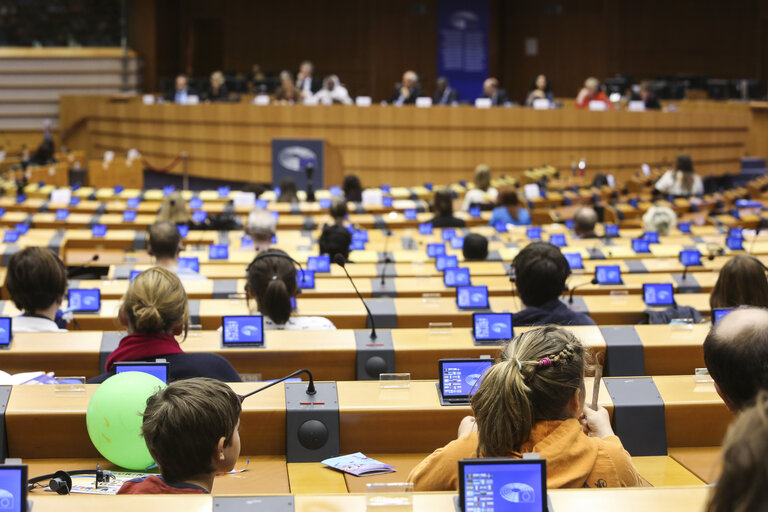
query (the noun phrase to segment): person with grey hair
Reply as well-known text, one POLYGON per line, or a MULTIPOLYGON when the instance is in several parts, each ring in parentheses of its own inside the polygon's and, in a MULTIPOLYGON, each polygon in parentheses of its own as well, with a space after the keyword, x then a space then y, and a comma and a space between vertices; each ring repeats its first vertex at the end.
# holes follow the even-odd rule
POLYGON ((276 222, 275 218, 270 211, 262 209, 254 209, 249 215, 245 227, 245 232, 253 241, 254 249, 259 252, 269 249, 271 245, 273 236, 276 234, 276 222))
POLYGON ((500 88, 498 80, 496 78, 490 77, 484 81, 482 98, 490 98, 492 106, 502 106, 506 104, 510 101, 506 91, 500 88))
POLYGON ((595 226, 598 219, 596 211, 589 207, 582 207, 574 213, 574 233, 581 239, 591 239, 598 238, 595 232, 595 226))
POLYGON ((406 104, 415 104, 416 98, 423 95, 418 76, 414 71, 408 70, 403 75, 402 82, 395 85, 395 89, 389 103, 399 106, 406 104))
POLYGON ((645 212, 642 218, 644 230, 657 232, 661 236, 665 236, 669 234, 671 228, 675 226, 677 217, 675 213, 671 208, 664 206, 653 206, 645 212))
POLYGON ((300 65, 299 71, 296 78, 296 86, 302 93, 305 98, 311 97, 320 90, 321 86, 320 80, 313 76, 314 70, 314 66, 311 61, 305 60, 300 65))

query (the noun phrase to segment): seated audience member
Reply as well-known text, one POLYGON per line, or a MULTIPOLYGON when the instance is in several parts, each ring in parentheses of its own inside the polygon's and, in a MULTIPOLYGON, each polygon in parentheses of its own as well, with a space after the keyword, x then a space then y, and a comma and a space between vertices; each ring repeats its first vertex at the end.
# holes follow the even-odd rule
POLYGON ((462 251, 463 256, 465 261, 485 261, 488 256, 488 239, 482 235, 474 233, 471 233, 465 236, 462 251))
POLYGON ((677 157, 676 166, 676 170, 669 170, 656 182, 655 187, 657 190, 665 194, 681 197, 700 196, 704 194, 703 181, 695 172, 690 155, 681 154, 677 157))
POLYGON ((585 80, 584 86, 578 93, 575 104, 575 108, 585 109, 589 108, 591 100, 605 103, 608 109, 612 109, 613 107, 605 93, 601 90, 599 81, 595 77, 591 77, 585 80))
POLYGON ((433 204, 433 210, 435 214, 431 222, 434 228, 459 227, 465 227, 467 222, 454 216, 453 211, 453 196, 451 190, 447 188, 439 189, 435 194, 433 204))
POLYGON ((269 249, 272 243, 272 239, 276 234, 277 221, 270 211, 262 209, 255 209, 249 214, 245 228, 245 232, 253 241, 253 247, 255 251, 260 252, 269 249))
POLYGON ((118 320, 128 333, 106 360, 106 372, 88 382, 99 383, 114 374, 114 366, 116 362, 150 361, 165 359, 169 364, 169 382, 193 377, 207 377, 226 382, 240 382, 241 378, 227 360, 217 354, 207 353, 184 353, 176 337, 182 335, 185 340, 189 325, 189 309, 187 295, 180 280, 173 272, 161 267, 154 267, 141 272, 129 286, 120 304, 118 320))
POLYGON ((335 225, 331 226, 325 226, 322 231, 318 242, 320 254, 326 254, 330 256, 332 261, 336 254, 341 254, 345 259, 349 259, 350 248, 352 237, 348 229, 342 225, 335 225))
POLYGON ((490 98, 492 106, 503 106, 509 103, 510 101, 506 91, 499 88, 499 83, 497 79, 492 77, 485 80, 483 84, 483 89, 482 98, 490 98))
POLYGON ((251 92, 255 94, 261 92, 260 89, 264 84, 262 83, 267 79, 266 75, 261 68, 260 64, 253 64, 252 67, 249 79, 249 83, 251 88, 251 92))
POLYGON ((349 174, 344 177, 342 184, 342 190, 347 202, 351 202, 358 203, 362 201, 362 196, 363 188, 359 177, 353 174, 349 174))
POLYGON ((332 201, 329 211, 330 216, 332 217, 335 225, 345 226, 346 224, 349 213, 348 207, 346 199, 339 197, 335 197, 332 201))
POLYGON ((67 270, 64 264, 54 252, 45 247, 27 247, 12 255, 9 261, 5 282, 9 294, 14 305, 23 313, 12 320, 12 332, 66 332, 64 320, 56 317, 67 291, 67 270))
POLYGON ((722 459, 722 473, 711 493, 706 512, 714 512, 755 511, 764 510, 768 499, 768 474, 765 470, 765 461, 768 456, 768 395, 764 392, 759 395, 755 406, 751 407, 740 414, 738 418, 729 428, 723 444, 722 459))
POLYGON ((759 391, 768 389, 768 330, 768 310, 757 308, 740 308, 729 313, 718 322, 710 331, 703 344, 704 361, 711 377, 714 381, 717 392, 731 412, 735 414, 753 404, 759 391))
POLYGON ((519 195, 514 188, 508 187, 502 189, 499 193, 497 201, 498 206, 493 209, 489 225, 494 226, 498 223, 518 225, 530 225, 531 221, 530 212, 520 204, 519 195))
POLYGON ((547 460, 547 488, 621 487, 641 485, 641 480, 621 442, 612 431, 608 412, 602 407, 595 411, 585 404, 584 349, 580 340, 567 330, 550 326, 531 330, 517 336, 504 347, 497 362, 489 369, 471 399, 474 418, 465 418, 459 429, 459 438, 436 450, 411 471, 407 481, 413 482, 415 491, 456 491, 458 487, 458 461, 467 458, 521 458, 524 454, 532 452, 547 460))
POLYGON ((276 90, 274 96, 275 103, 280 104, 291 104, 300 103, 304 96, 300 89, 295 86, 290 72, 286 71, 280 72, 280 84, 276 90))
POLYGON ((436 87, 433 99, 433 105, 453 105, 458 103, 459 99, 458 91, 452 88, 445 77, 439 77, 436 82, 436 87))
POLYGON ((334 75, 330 75, 323 80, 323 87, 314 95, 314 99, 320 104, 325 105, 340 104, 347 105, 351 105, 353 102, 346 87, 340 83, 338 76, 334 75))
POLYGON ((587 207, 583 207, 576 211, 574 215, 574 233, 581 239, 593 239, 598 237, 595 233, 595 226, 598 219, 597 214, 594 209, 587 207))
POLYGON ((272 249, 262 253, 255 258, 247 268, 247 281, 246 286, 247 300, 254 299, 258 310, 264 316, 264 330, 320 330, 335 329, 334 323, 323 317, 301 316, 292 316, 291 298, 298 295, 296 264, 285 252, 276 249, 272 249))
POLYGON ((301 92, 304 98, 311 97, 320 90, 321 86, 320 80, 314 77, 314 64, 310 61, 303 61, 300 65, 299 71, 296 77, 296 86, 301 92))
POLYGON ((154 257, 156 266, 165 268, 176 274, 182 280, 205 280, 206 278, 193 270, 186 268, 179 268, 178 264, 179 260, 179 255, 183 248, 181 236, 176 225, 169 221, 161 221, 155 223, 148 228, 148 251, 149 255, 154 257))
POLYGON ((396 105, 415 104, 416 98, 423 95, 418 76, 414 71, 410 70, 403 73, 402 82, 395 85, 395 89, 391 98, 390 99, 390 103, 396 105))
POLYGON ((644 231, 653 231, 658 232, 660 236, 664 236, 668 235, 670 231, 676 224, 677 217, 675 211, 668 207, 656 205, 658 206, 653 206, 646 211, 642 218, 644 231))
POLYGON ((205 100, 210 102, 223 101, 227 101, 229 98, 229 92, 225 82, 226 82, 224 75, 221 71, 216 71, 211 74, 208 87, 205 94, 205 100))
POLYGON ((151 456, 160 469, 161 475, 152 475, 126 481, 119 490, 117 494, 211 494, 216 473, 225 474, 234 468, 240 453, 240 425, 241 399, 228 385, 212 379, 194 378, 169 384, 148 399, 142 422, 142 433, 151 456))
POLYGON ((524 306, 523 310, 513 315, 513 325, 518 326, 541 325, 551 324, 556 325, 595 325, 594 321, 586 314, 573 311, 558 298, 567 290, 566 281, 571 273, 569 264, 558 247, 546 242, 533 242, 520 251, 513 261, 516 291, 524 306))
POLYGON ((737 308, 741 306, 749 306, 761 308, 768 308, 768 280, 766 276, 766 269, 759 260, 752 256, 744 255, 736 255, 731 258, 721 269, 710 296, 710 309, 737 308))
POLYGON ((474 177, 474 188, 467 191, 464 197, 462 209, 467 212, 471 206, 476 205, 481 206, 496 203, 498 196, 498 190, 491 186, 491 174, 490 167, 484 164, 481 164, 476 167, 474 177))
POLYGON ((637 99, 644 102, 645 110, 661 110, 661 105, 658 99, 653 91, 651 83, 647 81, 645 81, 640 84, 639 94, 637 99))
POLYGON ((295 182, 292 178, 288 177, 284 177, 280 183, 280 193, 276 200, 279 203, 298 203, 299 201, 297 193, 297 187, 295 182))
POLYGON ((188 86, 188 80, 185 74, 178 74, 175 79, 175 88, 166 95, 165 99, 170 102, 183 105, 188 103, 189 97, 198 94, 188 86))
POLYGON ((526 106, 533 106, 534 101, 538 99, 544 99, 549 100, 550 104, 554 102, 554 95, 551 90, 548 78, 544 74, 540 74, 536 78, 530 89, 525 102, 526 106))
POLYGON ((187 204, 180 191, 174 191, 163 199, 157 214, 156 221, 169 221, 178 225, 183 224, 189 224, 191 220, 191 216, 187 204))
POLYGON ((43 132, 43 139, 34 152, 25 163, 28 165, 44 165, 55 162, 55 144, 52 135, 52 126, 50 120, 46 119, 44 123, 43 132))

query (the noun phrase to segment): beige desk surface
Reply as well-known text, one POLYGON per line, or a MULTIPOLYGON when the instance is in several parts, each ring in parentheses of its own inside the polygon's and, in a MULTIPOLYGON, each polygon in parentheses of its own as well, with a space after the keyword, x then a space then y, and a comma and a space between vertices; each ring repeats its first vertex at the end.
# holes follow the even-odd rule
POLYGON ((675 447, 669 449, 669 455, 692 473, 700 479, 708 484, 716 483, 720 476, 722 469, 721 450, 721 446, 711 446, 707 447, 675 447))

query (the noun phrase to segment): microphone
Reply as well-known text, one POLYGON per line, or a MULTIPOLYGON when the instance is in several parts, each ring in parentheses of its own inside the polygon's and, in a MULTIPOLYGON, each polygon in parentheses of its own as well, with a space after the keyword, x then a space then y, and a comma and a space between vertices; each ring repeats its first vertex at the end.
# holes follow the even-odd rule
POLYGON ((339 265, 343 270, 344 268, 345 273, 365 308, 372 327, 370 338, 372 340, 377 340, 377 335, 376 335, 374 318, 370 310, 362 296, 358 290, 353 280, 345 267, 346 261, 345 257, 341 254, 337 253, 333 259, 335 264, 339 265))
POLYGON ((386 270, 387 266, 390 262, 390 259, 388 255, 388 244, 389 240, 392 235, 392 233, 388 228, 385 233, 384 252, 385 256, 384 260, 384 264, 382 265, 381 278, 380 282, 381 286, 385 286, 386 270))
POLYGON ((256 394, 288 379, 296 376, 300 374, 305 373, 308 377, 309 381, 306 393, 309 395, 315 395, 316 391, 312 374, 308 369, 300 369, 282 378, 276 380, 241 397, 241 402, 246 398, 252 395, 256 394))
POLYGON ((82 273, 82 271, 86 269, 94 262, 98 261, 100 257, 99 254, 94 254, 91 258, 82 264, 76 266, 69 269, 67 275, 68 279, 73 277, 82 273))
POLYGON ((689 268, 689 265, 685 265, 684 267, 684 271, 682 275, 682 280, 685 281, 687 277, 687 273, 689 268))
POLYGON ((760 233, 761 229, 760 225, 758 225, 755 230, 755 232, 754 236, 750 245, 750 248, 748 252, 749 254, 753 254, 754 248, 754 246, 760 233))
POLYGON ((596 277, 589 281, 580 283, 577 285, 571 288, 570 291, 568 302, 569 305, 572 305, 574 301, 574 294, 575 290, 583 286, 590 284, 598 284, 598 281, 596 277))

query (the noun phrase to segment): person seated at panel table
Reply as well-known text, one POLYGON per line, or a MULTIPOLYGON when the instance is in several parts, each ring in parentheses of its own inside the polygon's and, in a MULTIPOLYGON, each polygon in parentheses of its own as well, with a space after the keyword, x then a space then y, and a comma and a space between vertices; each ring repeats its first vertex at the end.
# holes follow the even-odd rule
POLYGON ((582 207, 575 212, 574 217, 574 231, 576 236, 580 239, 594 239, 599 238, 595 232, 595 228, 598 218, 596 211, 592 208, 588 207, 582 207))
POLYGON ((272 239, 276 234, 277 222, 271 212, 267 210, 257 208, 250 212, 245 227, 245 233, 253 240, 253 249, 257 252, 261 252, 270 248, 272 243, 272 239))
POLYGON ((737 414, 754 403, 756 397, 761 390, 768 390, 768 309, 745 307, 734 310, 722 318, 710 331, 703 343, 704 360, 709 373, 713 380, 718 394, 732 413, 737 414))
POLYGON ((349 230, 344 225, 338 225, 324 226, 318 241, 320 254, 325 254, 329 255, 332 261, 336 254, 340 254, 348 261, 350 252, 350 248, 352 241, 352 236, 349 230))
POLYGON ((462 208, 466 212, 473 206, 480 206, 482 208, 496 203, 498 196, 498 190, 491 186, 491 171, 489 166, 485 164, 480 164, 475 168, 474 181, 474 188, 467 191, 464 197, 462 208))
POLYGON ((333 323, 326 318, 315 316, 298 316, 292 315, 291 297, 298 297, 299 292, 295 261, 283 251, 276 249, 271 249, 258 255, 247 268, 247 277, 246 290, 248 305, 250 310, 250 299, 254 299, 256 303, 256 310, 264 316, 264 330, 323 330, 336 329, 333 323))
POLYGON ((524 309, 513 315, 513 325, 518 326, 543 325, 596 325, 588 314, 571 310, 558 298, 567 290, 566 281, 571 273, 570 266, 558 247, 546 242, 533 242, 520 251, 514 259, 512 265, 514 270, 516 291, 522 302, 524 309))
POLYGON ((346 87, 340 83, 338 76, 334 75, 330 75, 324 79, 322 88, 313 95, 318 104, 325 105, 340 104, 347 105, 351 105, 353 102, 346 87))
POLYGON ((192 219, 187 204, 180 191, 175 191, 170 194, 165 196, 157 212, 156 221, 169 221, 179 225, 188 225, 192 219))
POLYGON ((209 102, 226 101, 229 99, 229 93, 223 72, 219 71, 215 71, 210 75, 208 87, 204 95, 205 100, 209 102))
POLYGON ((239 432, 240 427, 241 399, 228 385, 213 379, 193 378, 178 382, 173 382, 149 398, 143 415, 141 432, 151 456, 160 469, 161 475, 153 475, 128 480, 118 489, 118 494, 211 494, 216 474, 225 474, 233 469, 239 457, 241 446, 239 432))
POLYGON ((67 288, 67 270, 64 264, 54 252, 45 247, 27 247, 12 255, 9 261, 6 277, 6 287, 16 308, 22 311, 22 315, 12 319, 12 332, 65 332, 66 323, 58 316, 67 288))
POLYGON ((436 81, 436 87, 432 103, 434 105, 454 105, 459 103, 459 95, 457 90, 451 87, 446 77, 439 77, 436 81))
POLYGON ((511 102, 510 101, 507 92, 499 87, 499 81, 495 78, 491 77, 486 79, 483 84, 483 91, 481 97, 484 98, 491 98, 491 106, 503 106, 511 102))
POLYGON ((485 261, 488 256, 488 240, 485 236, 475 233, 471 233, 465 236, 462 248, 462 253, 465 261, 485 261))
POLYGON ((644 231, 658 232, 659 236, 664 236, 668 235, 671 229, 676 225, 677 217, 675 211, 668 207, 661 205, 653 205, 644 214, 642 218, 644 231))
POLYGON ((730 308, 737 308, 741 306, 751 306, 761 308, 768 308, 768 280, 766 276, 766 268, 760 261, 753 256, 747 255, 735 255, 721 269, 716 282, 710 295, 710 310, 730 308))
POLYGON ((519 334, 504 347, 496 363, 488 370, 471 399, 474 417, 465 417, 459 426, 458 439, 435 451, 411 471, 407 481, 413 482, 415 491, 454 491, 458 489, 458 461, 466 458, 487 457, 521 458, 525 453, 536 453, 547 461, 547 488, 622 487, 641 485, 641 479, 622 443, 612 430, 608 413, 602 406, 595 411, 585 404, 584 349, 581 341, 565 329, 549 326, 519 334))
POLYGON ((280 182, 279 189, 280 187, 280 195, 276 198, 276 202, 281 203, 298 203, 299 201, 296 183, 292 178, 288 177, 284 177, 280 182))
POLYGON ((359 203, 362 202, 362 196, 363 188, 360 180, 358 176, 354 174, 347 174, 342 181, 342 192, 347 202, 359 203))
POLYGON ((175 77, 175 85, 174 90, 167 93, 165 99, 170 102, 184 105, 188 103, 190 96, 197 95, 197 93, 189 87, 187 75, 180 74, 175 77))
POLYGON ((409 70, 403 74, 401 83, 396 84, 392 95, 390 99, 389 103, 396 105, 415 104, 417 98, 424 95, 419 82, 419 78, 415 71, 409 70))
POLYGON ((646 110, 661 110, 662 107, 658 99, 653 91, 652 83, 649 81, 642 81, 638 88, 637 93, 633 93, 630 97, 630 101, 643 101, 646 110))
POLYGON ((321 82, 318 78, 314 77, 314 64, 310 61, 306 60, 301 63, 296 78, 296 87, 301 91, 304 98, 311 97, 321 89, 321 82))
POLYGON ((550 86, 547 76, 543 74, 538 74, 527 95, 525 103, 527 107, 532 107, 535 100, 540 99, 546 99, 552 104, 555 98, 550 86))
POLYGON ((589 108, 591 100, 605 103, 607 109, 613 109, 613 106, 604 92, 600 88, 600 82, 595 77, 586 78, 583 88, 578 93, 575 103, 575 108, 584 109, 589 108))
POLYGON ((669 170, 655 183, 655 188, 662 193, 678 197, 702 196, 704 192, 703 182, 700 176, 695 173, 691 157, 685 154, 681 154, 677 158, 675 170, 669 170))
POLYGON ((266 75, 261 68, 260 64, 254 63, 252 66, 251 72, 249 78, 249 82, 252 93, 256 94, 260 92, 259 88, 266 79, 266 75))
POLYGON ((723 444, 722 457, 722 472, 712 491, 705 512, 764 511, 768 498, 768 474, 765 470, 765 462, 768 457, 768 393, 761 392, 754 405, 740 414, 738 418, 729 428, 723 444))
POLYGON ((439 190, 435 193, 433 203, 433 210, 435 214, 430 222, 435 228, 462 227, 466 226, 465 220, 455 217, 453 213, 453 195, 451 190, 447 187, 439 190))
POLYGON ((497 200, 497 207, 493 209, 489 223, 489 225, 494 226, 499 223, 518 225, 531 225, 531 219, 529 211, 520 204, 520 199, 516 190, 511 187, 501 188, 497 200))
POLYGON ((333 220, 333 224, 345 227, 348 225, 348 219, 349 211, 346 199, 341 197, 337 197, 332 199, 331 205, 329 209, 329 215, 333 220))
POLYGON ((169 221, 159 221, 151 225, 148 229, 148 254, 155 259, 155 265, 159 267, 165 268, 176 274, 182 280, 205 280, 208 279, 191 269, 178 267, 180 253, 183 249, 182 239, 178 229, 177 225, 169 221))
POLYGON ((179 278, 170 270, 160 267, 152 267, 140 273, 129 285, 119 307, 118 320, 127 332, 117 347, 107 358, 105 372, 88 382, 99 384, 114 374, 114 366, 116 362, 151 361, 165 359, 169 364, 169 382, 194 377, 207 377, 226 382, 240 382, 241 378, 228 361, 219 355, 211 353, 185 353, 175 337, 183 335, 182 340, 186 339, 189 323, 189 309, 187 295, 179 278))
POLYGON ((303 100, 304 96, 300 89, 295 86, 293 80, 291 73, 287 71, 282 71, 279 76, 280 78, 280 84, 276 90, 274 96, 274 103, 286 105, 299 103, 303 100))

